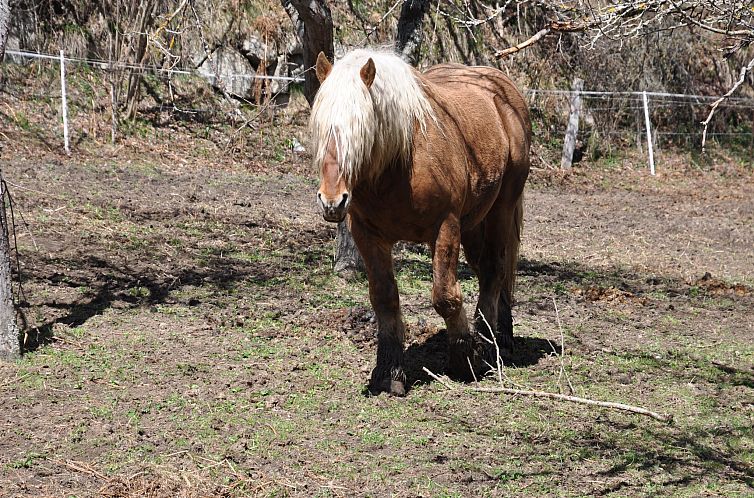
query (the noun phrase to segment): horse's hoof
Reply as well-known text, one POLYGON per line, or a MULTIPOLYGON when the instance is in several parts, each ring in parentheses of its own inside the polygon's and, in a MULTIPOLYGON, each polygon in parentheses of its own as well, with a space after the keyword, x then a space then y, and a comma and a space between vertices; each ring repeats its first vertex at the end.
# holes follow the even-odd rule
POLYGON ((449 349, 447 372, 450 377, 454 379, 466 382, 470 382, 481 376, 484 367, 483 360, 483 351, 479 344, 471 340, 457 342, 449 349))
POLYGON ((406 393, 405 387, 405 383, 399 380, 393 380, 387 379, 377 384, 371 383, 368 387, 370 394, 376 396, 384 392, 392 396, 404 397, 406 393))
POLYGON ((405 396, 406 392, 405 384, 406 380, 403 370, 399 367, 394 367, 390 369, 375 369, 372 373, 371 379, 368 388, 371 394, 377 395, 383 392, 393 396, 405 396))
POLYGON ((398 380, 391 380, 388 392, 390 395, 395 396, 402 397, 406 394, 405 390, 405 386, 403 382, 398 380))

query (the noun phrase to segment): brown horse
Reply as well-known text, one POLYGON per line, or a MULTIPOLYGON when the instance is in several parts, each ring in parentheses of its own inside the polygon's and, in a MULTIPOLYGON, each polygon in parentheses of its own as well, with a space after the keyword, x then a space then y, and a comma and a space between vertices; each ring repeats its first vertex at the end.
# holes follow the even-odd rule
POLYGON ((490 331, 505 352, 513 347, 511 308, 523 213, 523 190, 530 166, 529 157, 531 127, 528 109, 521 94, 503 73, 493 68, 443 64, 419 73, 393 53, 355 49, 333 65, 320 52, 315 71, 322 85, 314 102, 310 124, 321 181, 317 199, 326 221, 340 222, 349 214, 351 232, 365 263, 368 276, 370 300, 378 320, 377 363, 370 380, 371 392, 386 391, 395 395, 405 395, 405 376, 402 365, 405 331, 400 309, 391 251, 395 241, 428 242, 432 256, 433 277, 432 304, 445 321, 449 340, 448 374, 468 381, 480 370, 489 352, 490 331), (480 293, 475 315, 474 330, 470 330, 456 273, 461 243, 468 262, 479 279, 480 293))

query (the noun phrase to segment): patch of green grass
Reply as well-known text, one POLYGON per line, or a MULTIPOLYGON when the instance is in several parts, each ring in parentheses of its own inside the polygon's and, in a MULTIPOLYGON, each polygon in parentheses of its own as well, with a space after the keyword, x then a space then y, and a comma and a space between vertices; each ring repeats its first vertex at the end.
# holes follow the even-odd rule
POLYGON ((361 433, 360 438, 361 443, 365 445, 372 446, 381 446, 385 443, 386 439, 385 435, 383 433, 376 431, 366 430, 361 433))
POLYGON ((681 320, 671 315, 667 315, 662 318, 662 322, 668 325, 676 327, 682 324, 681 320))
POLYGON ((16 124, 20 128, 24 131, 29 132, 32 130, 32 126, 26 115, 20 110, 13 113, 13 117, 16 124))
POLYGON ((33 467, 38 461, 46 458, 45 454, 37 452, 32 451, 32 452, 27 453, 22 457, 18 459, 12 461, 6 464, 6 467, 12 469, 27 469, 33 467))
POLYGON ((139 286, 135 286, 137 287, 132 287, 127 290, 127 293, 129 296, 141 299, 146 299, 150 297, 151 293, 148 287, 139 286))
MULTIPOLYGON (((265 332, 265 335, 275 335, 269 332, 279 331, 284 327, 284 323, 281 320, 281 315, 277 312, 266 312, 260 316, 259 316, 245 322, 242 329, 245 333, 251 336, 256 336, 261 332, 265 332)), ((259 344, 260 339, 253 337, 252 338, 256 343, 251 347, 270 347, 269 343, 259 344)))
POLYGON ((262 253, 259 249, 255 248, 250 251, 232 251, 227 253, 227 257, 247 262, 261 262, 266 260, 269 258, 274 258, 280 254, 274 252, 268 253, 262 253))
POLYGON ((110 405, 105 405, 89 406, 88 411, 91 416, 96 419, 100 419, 110 421, 114 418, 114 410, 117 403, 113 400, 110 405))
POLYGON ((124 135, 129 136, 137 136, 141 138, 148 138, 154 129, 149 121, 139 117, 133 118, 135 119, 124 120, 120 122, 118 131, 124 135))

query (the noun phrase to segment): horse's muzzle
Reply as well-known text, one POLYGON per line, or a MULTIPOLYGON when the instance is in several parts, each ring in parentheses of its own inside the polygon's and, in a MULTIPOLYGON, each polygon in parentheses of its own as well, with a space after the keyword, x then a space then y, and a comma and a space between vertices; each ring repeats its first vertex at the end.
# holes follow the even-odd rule
POLYGON ((324 219, 329 222, 339 223, 345 219, 350 203, 350 196, 348 192, 344 192, 333 199, 329 199, 320 192, 318 192, 317 197, 318 204, 321 208, 324 219))

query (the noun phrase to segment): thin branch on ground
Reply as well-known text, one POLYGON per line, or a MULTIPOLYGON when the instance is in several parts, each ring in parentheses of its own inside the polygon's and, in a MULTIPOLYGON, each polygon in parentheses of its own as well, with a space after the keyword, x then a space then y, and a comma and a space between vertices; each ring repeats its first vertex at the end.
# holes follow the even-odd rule
POLYGON ((560 369, 558 379, 558 386, 560 389, 562 377, 565 377, 569 390, 569 394, 574 394, 575 390, 570 380, 570 378, 565 368, 564 360, 565 354, 565 339, 564 332, 557 304, 553 296, 552 300, 555 309, 557 325, 559 329, 561 342, 560 347, 560 353, 557 352, 551 341, 547 340, 559 360, 560 364, 560 369))
MULTIPOLYGON (((477 331, 478 335, 489 344, 494 345, 497 358, 495 368, 485 361, 489 368, 496 370, 499 387, 490 388, 471 386, 464 386, 460 388, 453 385, 447 380, 440 377, 425 367, 422 367, 424 372, 450 390, 457 390, 471 392, 480 392, 499 393, 546 398, 631 412, 647 416, 663 422, 672 423, 673 419, 672 415, 658 413, 641 407, 614 402, 607 402, 575 396, 536 390, 507 388, 504 384, 503 378, 507 379, 503 371, 503 364, 498 343, 489 323, 481 310, 477 310, 491 334, 491 339, 477 331)), ((564 335, 556 303, 556 316, 561 336, 561 344, 564 342, 564 335)), ((565 374, 562 355, 560 359, 561 365, 561 375, 565 374)), ((573 387, 565 373, 572 393, 573 387)), ((561 355, 564 347, 561 346, 561 355)), ((560 386, 560 376, 558 383, 560 386)))
POLYGON ((11 379, 9 379, 1 383, 0 384, 0 388, 3 388, 9 385, 17 384, 19 382, 30 375, 32 374, 28 371, 27 373, 17 376, 11 379))
POLYGON ((53 462, 58 464, 69 468, 78 472, 80 472, 105 480, 109 480, 107 476, 96 470, 91 466, 82 461, 70 460, 63 461, 61 460, 53 460, 53 462))
POLYGON ((648 416, 661 422, 672 423, 673 419, 672 415, 666 414, 661 414, 642 407, 613 402, 608 402, 573 396, 543 391, 508 388, 502 386, 489 388, 473 386, 467 386, 457 387, 453 385, 447 380, 442 378, 435 374, 425 367, 422 368, 428 375, 448 389, 456 391, 496 393, 553 399, 561 401, 566 401, 574 403, 613 409, 648 416))

